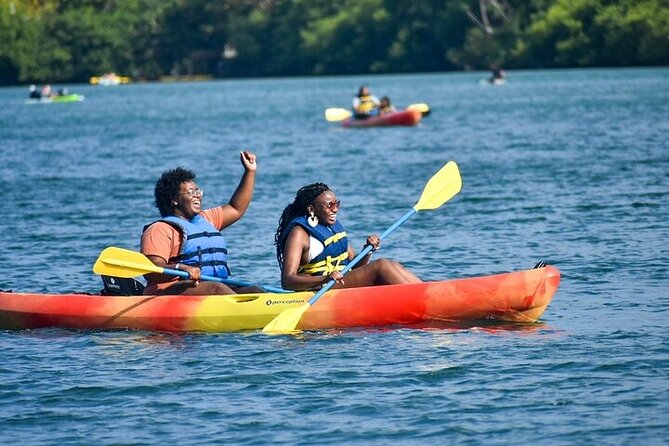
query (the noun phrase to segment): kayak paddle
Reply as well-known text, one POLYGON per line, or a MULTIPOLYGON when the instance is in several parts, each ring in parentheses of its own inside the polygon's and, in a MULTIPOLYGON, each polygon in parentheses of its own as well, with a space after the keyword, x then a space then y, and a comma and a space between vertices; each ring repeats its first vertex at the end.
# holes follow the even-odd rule
MULTIPOLYGON (((93 270, 96 274, 112 276, 125 278, 129 278, 150 273, 158 273, 171 275, 188 278, 189 274, 185 271, 160 267, 156 265, 149 259, 141 253, 117 247, 108 247, 102 251, 94 265, 93 270)), ((256 285, 251 283, 228 278, 224 279, 217 277, 202 275, 199 280, 208 281, 213 281, 235 286, 249 286, 256 285)), ((283 293, 290 292, 277 287, 259 285, 268 292, 279 293, 283 293)))
POLYGON ((325 117, 328 122, 334 122, 341 121, 348 118, 352 116, 352 112, 348 110, 341 108, 329 108, 325 110, 325 117))
POLYGON ((423 116, 426 116, 430 114, 430 110, 429 106, 425 103, 420 103, 416 104, 412 104, 407 107, 407 110, 416 110, 420 111, 423 116))
MULTIPOLYGON (((348 118, 352 116, 352 112, 346 109, 340 108, 329 108, 325 110, 325 117, 328 122, 334 122, 341 121, 348 118)), ((419 103, 417 104, 412 104, 406 107, 407 110, 417 110, 421 112, 423 116, 429 115, 430 111, 429 106, 425 103, 419 103)))
MULTIPOLYGON (((453 161, 449 161, 428 181, 418 202, 403 216, 381 234, 381 241, 419 211, 424 210, 436 209, 453 197, 461 190, 462 182, 457 164, 453 161)), ((331 288, 336 284, 335 280, 330 280, 306 303, 301 306, 284 310, 265 326, 262 331, 266 333, 277 334, 294 332, 304 313, 314 304, 331 288)), ((343 276, 349 271, 364 257, 372 250, 373 246, 367 245, 341 272, 343 276)))

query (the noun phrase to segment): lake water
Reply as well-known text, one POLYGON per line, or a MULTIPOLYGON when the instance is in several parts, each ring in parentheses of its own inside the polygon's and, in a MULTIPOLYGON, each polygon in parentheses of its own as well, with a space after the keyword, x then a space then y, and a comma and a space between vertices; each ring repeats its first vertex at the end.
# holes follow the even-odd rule
POLYGON ((179 335, 142 332, 88 332, 54 329, 0 333, 0 443, 129 445, 156 444, 325 445, 522 444, 669 444, 669 100, 669 68, 658 69, 511 71, 507 85, 496 87, 480 82, 488 73, 242 80, 171 84, 137 84, 115 87, 68 85, 69 91, 86 95, 84 103, 26 104, 27 88, 0 88, 0 191, 6 214, 0 222, 0 289, 38 292, 99 291, 102 281, 91 270, 96 257, 107 245, 137 250, 142 227, 159 216, 153 204, 153 185, 162 171, 179 165, 195 170, 208 207, 228 200, 243 173, 237 154, 242 148, 256 152, 259 166, 254 201, 244 218, 226 231, 237 278, 279 285, 273 240, 279 215, 301 185, 326 181, 343 202, 340 216, 357 248, 369 233, 380 233, 413 206, 426 182, 447 160, 457 160, 464 181, 462 192, 440 209, 418 214, 387 239, 378 255, 396 258, 426 281, 526 269, 543 259, 562 271, 562 285, 538 325, 453 327, 312 332, 296 336, 267 337, 259 332, 179 335), (426 101, 433 111, 417 128, 343 129, 322 117, 326 107, 348 107, 357 87, 365 82, 376 95, 389 95, 397 106, 426 101))

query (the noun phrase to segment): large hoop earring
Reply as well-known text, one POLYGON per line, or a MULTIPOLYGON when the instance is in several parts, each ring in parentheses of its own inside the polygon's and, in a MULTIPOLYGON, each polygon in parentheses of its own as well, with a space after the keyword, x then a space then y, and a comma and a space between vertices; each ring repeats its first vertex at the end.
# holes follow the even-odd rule
POLYGON ((312 227, 316 227, 319 223, 318 217, 316 217, 313 211, 309 211, 309 217, 307 218, 308 224, 312 227))

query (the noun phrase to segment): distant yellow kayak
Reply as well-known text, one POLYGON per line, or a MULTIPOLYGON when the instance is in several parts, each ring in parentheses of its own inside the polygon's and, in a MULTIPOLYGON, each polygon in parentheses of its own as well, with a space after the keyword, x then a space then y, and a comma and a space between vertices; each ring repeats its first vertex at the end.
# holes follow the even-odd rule
POLYGON ((94 85, 109 86, 113 86, 117 85, 130 83, 131 81, 130 77, 123 76, 119 76, 113 73, 108 73, 98 77, 91 77, 89 80, 90 84, 94 85))

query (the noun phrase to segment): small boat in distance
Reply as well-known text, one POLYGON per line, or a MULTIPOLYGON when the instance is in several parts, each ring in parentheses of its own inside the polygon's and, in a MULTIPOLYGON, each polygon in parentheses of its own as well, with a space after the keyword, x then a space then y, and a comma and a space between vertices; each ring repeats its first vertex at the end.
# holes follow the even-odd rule
POLYGON ((423 115, 420 110, 409 109, 370 117, 363 119, 356 119, 352 117, 345 119, 342 123, 342 127, 365 127, 388 126, 416 126, 421 120, 423 115))
POLYGON ((76 102, 80 102, 85 100, 85 96, 78 94, 66 94, 66 95, 46 97, 40 98, 28 99, 24 102, 27 104, 34 104, 55 103, 76 102))
POLYGON ((414 126, 418 124, 424 116, 428 116, 431 111, 428 105, 424 103, 410 104, 405 110, 387 112, 382 114, 374 114, 364 118, 355 118, 350 110, 342 108, 329 108, 325 110, 325 117, 328 122, 341 122, 342 127, 351 127, 358 128, 384 126, 414 126))
POLYGON ((69 94, 66 88, 59 88, 54 92, 50 84, 46 84, 39 89, 34 85, 30 85, 29 90, 29 98, 24 102, 27 104, 31 104, 50 103, 54 102, 58 103, 63 102, 79 102, 85 99, 84 95, 76 94, 69 94))
POLYGON ((130 77, 124 76, 119 76, 112 72, 110 72, 98 77, 91 77, 88 82, 93 85, 108 86, 114 86, 122 84, 127 84, 131 82, 130 77))

